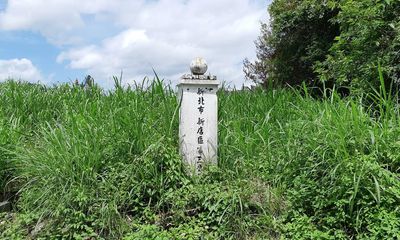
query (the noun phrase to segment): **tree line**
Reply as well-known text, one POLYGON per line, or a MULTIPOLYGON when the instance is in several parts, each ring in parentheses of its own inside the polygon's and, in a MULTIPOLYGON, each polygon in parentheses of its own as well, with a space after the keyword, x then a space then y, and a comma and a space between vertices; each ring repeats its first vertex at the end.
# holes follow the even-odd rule
POLYGON ((294 86, 303 84, 319 87, 325 86, 342 88, 344 92, 357 95, 367 93, 380 87, 381 83, 378 72, 379 69, 387 87, 391 86, 396 90, 400 85, 400 0, 273 0, 268 9, 270 17, 269 23, 261 23, 261 34, 256 41, 257 58, 253 63, 246 59, 244 63, 244 70, 246 78, 267 88, 274 88, 287 85, 294 86))

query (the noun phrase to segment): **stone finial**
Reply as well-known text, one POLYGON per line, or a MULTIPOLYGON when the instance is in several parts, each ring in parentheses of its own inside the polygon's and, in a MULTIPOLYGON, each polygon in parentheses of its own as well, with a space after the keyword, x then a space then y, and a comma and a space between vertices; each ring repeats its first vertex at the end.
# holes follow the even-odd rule
POLYGON ((208 68, 207 63, 203 58, 199 57, 198 57, 193 60, 192 61, 190 65, 190 69, 193 75, 204 75, 206 73, 207 69, 208 68))

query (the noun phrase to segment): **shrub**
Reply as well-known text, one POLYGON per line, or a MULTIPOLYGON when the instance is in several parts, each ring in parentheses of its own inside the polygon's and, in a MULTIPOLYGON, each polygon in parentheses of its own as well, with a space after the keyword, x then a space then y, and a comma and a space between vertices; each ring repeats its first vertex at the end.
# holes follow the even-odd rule
POLYGON ((329 49, 332 45, 336 36, 339 35, 339 23, 331 21, 338 13, 338 8, 332 8, 332 1, 310 0, 274 0, 269 7, 270 24, 262 24, 261 35, 256 43, 257 51, 257 60, 252 64, 246 59, 244 69, 247 78, 268 87, 284 86, 288 85, 295 86, 305 82, 308 86, 312 86, 316 84, 316 75, 313 68, 314 64, 319 61, 324 61, 329 49))
POLYGON ((330 50, 326 60, 316 64, 316 72, 318 72, 320 80, 334 82, 338 85, 350 86, 353 93, 359 95, 372 92, 374 88, 378 90, 380 83, 377 73, 378 65, 381 65, 387 88, 391 85, 398 87, 400 76, 400 56, 399 52, 400 46, 400 5, 399 1, 374 0, 362 1, 344 0, 339 3, 340 13, 332 20, 340 25, 340 32, 330 50))
POLYGON ((391 0, 368 0, 364 1, 350 0, 309 0, 305 1, 291 0, 274 0, 269 7, 271 19, 269 25, 263 23, 261 35, 256 43, 257 51, 257 59, 253 64, 246 60, 244 68, 247 78, 267 86, 273 87, 285 85, 300 85, 304 82, 308 86, 340 87, 346 95, 349 90, 355 95, 370 94, 381 85, 376 72, 380 63, 387 88, 392 85, 394 93, 398 89, 400 76, 400 18, 398 13, 400 9, 400 2, 391 0))

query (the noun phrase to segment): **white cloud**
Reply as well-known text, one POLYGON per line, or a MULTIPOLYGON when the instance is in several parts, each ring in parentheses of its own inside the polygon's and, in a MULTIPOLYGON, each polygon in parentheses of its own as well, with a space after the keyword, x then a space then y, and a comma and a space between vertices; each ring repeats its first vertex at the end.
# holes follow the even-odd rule
POLYGON ((75 0, 9 0, 6 8, 4 12, 0 12, 0 30, 29 30, 42 33, 51 43, 58 45, 82 43, 82 36, 76 36, 75 32, 85 28, 84 15, 97 14, 101 13, 109 8, 108 0, 85 1, 75 0))
POLYGON ((37 82, 43 80, 43 79, 38 69, 33 65, 31 61, 25 58, 21 58, 23 59, 0 60, 0 81, 3 81, 9 79, 19 80, 23 80, 33 82, 37 82))
POLYGON ((69 67, 77 69, 85 69, 97 79, 101 79, 110 83, 112 75, 118 75, 122 69, 124 75, 124 79, 140 81, 146 76, 153 76, 152 67, 156 70, 161 77, 169 76, 181 73, 186 70, 189 62, 196 52, 204 52, 205 50, 198 47, 183 44, 179 45, 174 44, 149 37, 145 30, 137 30, 129 29, 113 37, 105 40, 100 44, 74 49, 64 52, 59 55, 57 60, 61 62, 65 60, 69 61, 69 67))
POLYGON ((266 20, 266 7, 252 0, 159 0, 155 1, 135 0, 101 0, 97 1, 73 0, 9 0, 6 11, 0 14, 0 29, 17 30, 31 30, 40 32, 51 42, 65 47, 56 60, 60 63, 67 63, 68 67, 75 69, 83 69, 107 86, 111 83, 111 75, 118 75, 122 69, 124 73, 124 79, 129 80, 134 79, 139 81, 145 76, 152 76, 152 66, 158 72, 159 76, 174 80, 187 71, 190 60, 197 56, 202 56, 208 61, 210 71, 221 79, 239 85, 243 84, 242 60, 247 57, 251 59, 255 57, 254 41, 259 34, 260 22, 266 20), (99 41, 86 41, 94 32, 94 23, 98 32, 98 25, 103 25, 104 36, 109 36, 99 41), (91 23, 85 20, 87 16, 91 17, 91 23))

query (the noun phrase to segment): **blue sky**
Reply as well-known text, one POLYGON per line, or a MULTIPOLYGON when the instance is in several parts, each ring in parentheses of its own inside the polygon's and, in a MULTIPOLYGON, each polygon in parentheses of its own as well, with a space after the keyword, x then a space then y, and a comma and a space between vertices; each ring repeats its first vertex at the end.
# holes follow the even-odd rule
POLYGON ((6 0, 0 0, 0 11, 5 9, 7 2, 6 0))
POLYGON ((77 78, 81 79, 88 74, 92 75, 99 84, 106 88, 112 87, 112 75, 119 75, 122 70, 125 84, 139 81, 146 76, 152 77, 152 67, 156 70, 160 76, 174 83, 187 71, 190 60, 197 56, 202 56, 208 61, 210 72, 226 82, 240 86, 244 83, 241 64, 244 58, 254 59, 255 55, 254 41, 259 34, 260 21, 268 21, 266 9, 268 1, 244 0, 205 0, 201 1, 191 0, 159 0, 155 1, 141 0, 99 0, 95 1, 83 0, 0 0, 0 82, 11 76, 33 82, 39 81, 49 84, 72 81, 77 78))
MULTIPOLYGON (((65 82, 71 79, 80 78, 85 75, 84 71, 82 70, 67 68, 66 64, 58 64, 55 60, 60 52, 61 48, 48 43, 46 39, 38 33, 27 31, 1 31, 0 34, 2 36, 0 39, 0 53, 1 59, 19 59, 24 58, 28 59, 39 69, 43 77, 48 78, 44 81, 65 82)), ((35 79, 26 79, 31 81, 35 81, 35 79)), ((40 81, 44 79, 36 79, 40 81)), ((14 76, 18 78, 20 76, 14 76)))

